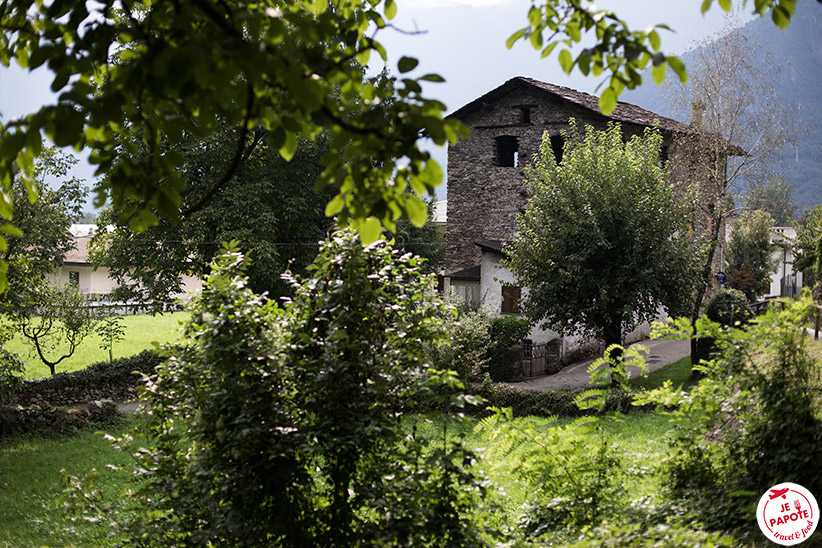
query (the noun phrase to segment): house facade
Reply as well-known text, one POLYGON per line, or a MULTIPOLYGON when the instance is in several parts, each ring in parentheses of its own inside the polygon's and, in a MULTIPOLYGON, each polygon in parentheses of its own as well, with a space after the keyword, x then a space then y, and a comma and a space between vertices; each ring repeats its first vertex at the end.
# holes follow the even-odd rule
MULTIPOLYGON (((662 160, 670 163, 671 173, 693 173, 693 167, 678 168, 677 160, 689 155, 679 153, 681 137, 689 132, 690 126, 627 103, 618 103, 612 115, 601 114, 596 96, 527 78, 517 76, 448 115, 461 121, 471 129, 471 136, 448 148, 448 195, 444 286, 447 292, 466 302, 483 308, 492 315, 519 313, 516 302, 528 289, 517 286, 512 274, 500 266, 504 256, 503 243, 513 238, 516 226, 516 214, 523 210, 529 198, 529 191, 523 186, 524 168, 542 144, 543 136, 547 134, 555 156, 560 163, 564 142, 562 132, 570 130, 570 120, 574 118, 580 131, 589 124, 598 130, 605 129, 610 122, 619 122, 625 139, 643 134, 646 128, 659 128, 663 138, 662 160)), ((559 334, 534 328, 530 337, 535 343, 559 338, 559 334)), ((578 348, 580 341, 566 338, 561 346, 563 358, 578 348)), ((627 343, 647 335, 650 326, 644 326, 628 336, 627 343)))
MULTIPOLYGON (((62 285, 70 283, 74 283, 91 304, 108 301, 108 295, 119 286, 117 281, 110 276, 108 267, 94 267, 89 258, 88 246, 94 233, 98 228, 96 224, 76 224, 70 228, 76 247, 66 254, 61 269, 50 276, 53 281, 62 285)), ((183 276, 183 292, 173 297, 182 300, 188 300, 192 294, 200 293, 202 286, 202 280, 189 276, 183 276)))

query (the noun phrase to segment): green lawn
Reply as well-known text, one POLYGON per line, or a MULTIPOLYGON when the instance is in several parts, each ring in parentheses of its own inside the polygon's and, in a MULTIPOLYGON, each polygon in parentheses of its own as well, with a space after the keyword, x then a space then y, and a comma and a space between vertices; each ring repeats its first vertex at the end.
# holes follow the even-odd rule
POLYGON ((637 377, 630 379, 629 384, 635 388, 650 390, 661 387, 666 380, 671 380, 674 387, 680 387, 686 390, 695 382, 691 377, 692 367, 690 357, 685 357, 677 361, 661 368, 651 373, 644 377, 637 377))
MULTIPOLYGON (((180 323, 188 317, 187 311, 154 315, 141 315, 123 316, 123 325, 125 329, 125 339, 114 344, 113 352, 114 358, 131 356, 152 347, 154 343, 165 343, 172 342, 180 338, 180 323)), ((101 340, 95 333, 86 338, 71 358, 62 361, 57 367, 57 372, 67 372, 82 369, 93 363, 108 360, 108 352, 99 347, 101 340)), ((42 363, 34 350, 18 334, 5 348, 19 355, 26 363, 25 378, 38 378, 50 375, 48 367, 42 363)))
MULTIPOLYGON (((62 488, 60 470, 64 469, 70 474, 80 477, 93 468, 101 472, 96 484, 103 497, 109 500, 118 497, 123 474, 106 470, 106 464, 125 465, 129 462, 128 454, 113 449, 100 432, 89 430, 74 436, 54 439, 20 438, 0 441, 0 548, 37 548, 44 546, 59 548, 75 545, 79 548, 112 546, 113 542, 107 536, 111 530, 109 523, 72 521, 62 511, 62 488)), ((625 416, 623 421, 608 424, 607 431, 613 443, 625 452, 626 485, 633 498, 649 494, 658 488, 658 478, 649 473, 662 458, 666 445, 665 439, 670 427, 666 417, 651 413, 636 412, 625 416)), ((482 462, 481 467, 487 471, 496 488, 504 488, 504 495, 495 488, 497 502, 503 506, 509 520, 514 519, 522 506, 529 501, 529 488, 515 480, 512 472, 519 464, 515 457, 503 462, 482 462)), ((474 421, 469 421, 466 442, 481 453, 487 440, 473 430, 474 421)), ((125 433, 130 425, 126 423, 109 429, 114 436, 125 433)), ((441 433, 441 424, 419 425, 434 435, 441 433)), ((571 420, 539 419, 546 427, 550 424, 567 424, 571 420)))
MULTIPOLYGON (((130 455, 112 448, 99 431, 85 430, 74 436, 53 439, 31 438, 17 438, 0 442, 0 548, 37 548, 44 546, 59 548, 70 546, 87 547, 101 547, 111 545, 108 535, 110 531, 108 523, 90 523, 80 520, 72 522, 63 509, 61 470, 81 478, 93 468, 100 472, 97 487, 107 500, 118 496, 122 478, 106 468, 106 464, 125 465, 130 462, 130 455)), ((115 426, 109 430, 116 434, 124 434, 133 422, 115 426)))

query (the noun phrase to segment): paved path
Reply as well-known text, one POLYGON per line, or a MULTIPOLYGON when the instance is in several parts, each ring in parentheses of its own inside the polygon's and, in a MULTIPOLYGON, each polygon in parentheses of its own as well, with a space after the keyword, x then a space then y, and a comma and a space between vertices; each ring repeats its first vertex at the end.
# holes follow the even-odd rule
MULTIPOLYGON (((595 359, 585 361, 572 364, 564 368, 556 374, 534 378, 521 382, 511 383, 511 386, 523 389, 540 391, 589 387, 587 368, 595 359)), ((639 343, 647 347, 649 352, 645 356, 649 373, 677 361, 682 358, 690 355, 690 341, 672 341, 646 340, 639 343)), ((632 366, 628 366, 632 377, 640 375, 638 370, 632 366)))

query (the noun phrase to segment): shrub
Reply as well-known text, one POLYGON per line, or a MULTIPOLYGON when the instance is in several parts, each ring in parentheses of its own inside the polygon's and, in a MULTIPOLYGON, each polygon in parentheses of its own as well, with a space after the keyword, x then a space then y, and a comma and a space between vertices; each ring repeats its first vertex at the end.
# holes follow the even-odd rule
POLYGON ((520 345, 522 340, 526 338, 531 330, 531 326, 528 320, 514 316, 499 316, 491 319, 489 334, 491 347, 504 348, 520 345))
POLYGON ((426 341, 424 346, 426 359, 431 362, 435 369, 455 371, 461 380, 479 380, 488 360, 489 332, 491 324, 487 315, 480 311, 459 308, 451 306, 439 313, 443 326, 444 338, 426 341))
POLYGON ((719 290, 710 301, 706 309, 706 314, 709 319, 722 325, 729 326, 735 325, 738 323, 744 324, 750 320, 754 315, 752 310, 744 293, 736 289, 728 288, 719 290))
MULTIPOLYGON (((145 427, 150 446, 137 454, 140 475, 130 491, 138 509, 127 529, 130 546, 332 547, 337 546, 485 546, 480 530, 468 517, 485 493, 485 485, 474 478, 470 465, 476 460, 456 436, 443 434, 436 444, 402 428, 408 402, 436 399, 438 385, 458 389, 461 383, 450 373, 427 369, 421 341, 438 336, 440 305, 429 296, 430 280, 420 277, 417 258, 399 254, 382 241, 363 248, 356 234, 342 231, 322 246, 309 278, 295 282, 295 299, 283 308, 250 290, 243 275, 247 261, 232 245, 225 249, 195 304, 185 331, 189 342, 173 350, 168 361, 148 382, 143 396, 153 410, 145 427)), ((459 405, 471 399, 452 392, 446 401, 459 405)))
MULTIPOLYGON (((703 319, 697 322, 699 336, 716 337, 718 356, 704 367, 705 376, 684 399, 669 385, 651 392, 645 402, 667 403, 675 400, 681 405, 674 415, 678 422, 678 436, 668 468, 668 486, 672 500, 680 501, 710 528, 745 530, 756 527, 754 513, 759 497, 771 486, 786 481, 801 484, 813 492, 822 492, 822 424, 819 397, 821 364, 808 353, 804 323, 815 308, 807 292, 801 299, 787 304, 785 310, 770 309, 745 329, 728 327, 703 319)), ((688 320, 675 322, 668 330, 669 335, 687 338, 691 329, 688 320)))

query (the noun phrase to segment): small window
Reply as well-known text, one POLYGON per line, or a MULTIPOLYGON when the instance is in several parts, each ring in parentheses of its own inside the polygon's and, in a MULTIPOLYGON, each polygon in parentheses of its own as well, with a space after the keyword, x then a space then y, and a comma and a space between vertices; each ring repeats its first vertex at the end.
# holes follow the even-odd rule
POLYGON ((561 164, 563 156, 563 151, 565 140, 561 135, 550 136, 550 145, 554 155, 555 159, 557 165, 561 164))
POLYGON ((518 141, 517 137, 511 136, 500 136, 495 138, 496 148, 496 154, 497 166, 504 167, 517 167, 518 163, 518 141))
POLYGON ((669 147, 664 145, 661 149, 660 154, 661 164, 663 167, 668 163, 669 159, 669 147))
POLYGON ((68 276, 69 274, 69 282, 75 285, 79 285, 79 275, 80 275, 79 271, 69 271, 68 276))
POLYGON ((515 314, 521 313, 520 304, 521 288, 516 286, 502 286, 502 313, 515 314))
POLYGON ((526 106, 521 107, 517 107, 520 112, 520 123, 529 124, 531 123, 531 108, 526 106))

